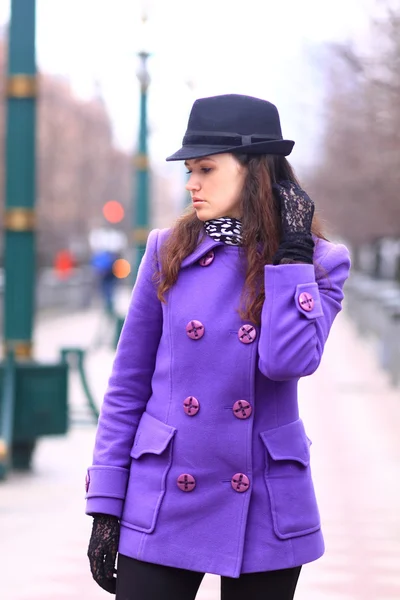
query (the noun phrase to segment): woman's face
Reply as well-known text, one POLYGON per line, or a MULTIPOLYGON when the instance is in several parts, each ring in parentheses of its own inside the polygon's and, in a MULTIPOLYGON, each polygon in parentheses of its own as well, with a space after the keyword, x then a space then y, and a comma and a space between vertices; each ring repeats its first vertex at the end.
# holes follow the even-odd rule
POLYGON ((186 188, 190 193, 198 218, 202 221, 224 217, 241 218, 241 195, 247 171, 246 167, 240 164, 232 154, 224 153, 196 159, 192 159, 185 161, 189 176, 186 188))

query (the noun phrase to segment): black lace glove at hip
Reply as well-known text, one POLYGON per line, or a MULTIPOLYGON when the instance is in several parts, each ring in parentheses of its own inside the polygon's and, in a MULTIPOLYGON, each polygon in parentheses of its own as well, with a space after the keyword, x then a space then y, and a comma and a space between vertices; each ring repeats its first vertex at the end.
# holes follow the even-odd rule
POLYGON ((311 228, 315 207, 313 202, 305 191, 295 183, 290 181, 280 181, 279 183, 271 185, 278 203, 278 207, 281 219, 282 233, 282 239, 278 250, 273 259, 273 264, 298 262, 312 264, 313 258, 314 243, 311 233, 311 228))
POLYGON ((120 529, 119 521, 117 517, 109 515, 95 515, 93 521, 92 531, 87 554, 89 559, 91 572, 94 579, 98 585, 108 592, 114 594, 116 593, 116 576, 114 578, 115 564, 118 548, 120 529))

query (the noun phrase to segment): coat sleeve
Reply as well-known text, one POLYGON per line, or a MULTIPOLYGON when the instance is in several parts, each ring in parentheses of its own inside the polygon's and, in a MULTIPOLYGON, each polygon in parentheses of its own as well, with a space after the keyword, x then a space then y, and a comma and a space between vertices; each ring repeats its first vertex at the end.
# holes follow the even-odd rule
POLYGON ((130 462, 130 452, 138 424, 151 393, 151 381, 154 370, 157 351, 162 331, 162 308, 157 296, 156 285, 153 279, 154 273, 157 268, 157 249, 159 230, 153 230, 149 236, 144 257, 139 268, 128 311, 121 333, 106 393, 102 404, 96 436, 92 466, 88 470, 86 478, 86 514, 103 513, 121 517, 128 479, 130 462))
POLYGON ((343 298, 343 287, 349 273, 350 260, 347 248, 341 244, 335 245, 331 244, 326 254, 313 265, 303 264, 269 265, 265 266, 265 300, 262 311, 259 347, 259 368, 264 375, 275 381, 282 381, 299 378, 314 373, 320 363, 327 338, 334 319, 340 311, 343 298))

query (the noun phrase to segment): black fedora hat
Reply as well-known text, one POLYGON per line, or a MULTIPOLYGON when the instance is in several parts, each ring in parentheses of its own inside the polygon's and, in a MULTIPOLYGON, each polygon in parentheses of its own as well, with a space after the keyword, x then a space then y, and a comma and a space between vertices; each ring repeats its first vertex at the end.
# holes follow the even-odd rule
POLYGON ((167 161, 187 160, 220 153, 269 154, 288 156, 294 147, 294 141, 283 139, 278 111, 275 105, 267 101, 250 96, 235 94, 228 94, 198 99, 194 102, 189 118, 188 126, 182 144, 182 148, 167 158, 167 161))

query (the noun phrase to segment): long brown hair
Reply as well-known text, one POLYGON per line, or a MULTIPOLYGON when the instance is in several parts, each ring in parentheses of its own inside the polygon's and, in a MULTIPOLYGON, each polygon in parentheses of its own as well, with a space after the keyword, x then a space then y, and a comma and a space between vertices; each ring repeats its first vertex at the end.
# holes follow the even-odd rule
MULTIPOLYGON (((265 298, 264 285, 264 265, 271 264, 272 259, 278 248, 281 235, 281 227, 278 209, 271 185, 282 180, 298 181, 291 166, 285 157, 266 155, 235 155, 238 161, 248 167, 241 198, 243 243, 242 248, 247 260, 247 271, 239 311, 241 318, 256 324, 260 322, 261 309, 265 298)), ((158 298, 165 303, 165 294, 177 281, 181 264, 184 258, 193 252, 205 233, 202 221, 198 219, 195 211, 191 206, 177 221, 161 252, 161 268, 158 277, 158 298)), ((318 216, 314 216, 312 228, 312 232, 315 236, 325 239, 318 216)))

